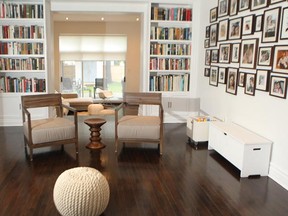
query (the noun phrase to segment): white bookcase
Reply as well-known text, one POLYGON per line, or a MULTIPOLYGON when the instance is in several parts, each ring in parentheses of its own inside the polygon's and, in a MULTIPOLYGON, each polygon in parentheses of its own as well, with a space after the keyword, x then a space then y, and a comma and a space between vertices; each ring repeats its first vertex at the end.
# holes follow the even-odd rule
POLYGON ((22 125, 21 104, 21 95, 30 94, 43 93, 47 92, 47 79, 46 42, 45 9, 44 0, 14 0, 0 1, 0 87, 0 105, 1 109, 0 114, 0 126, 22 125))
POLYGON ((160 2, 162 3, 152 2, 150 8, 150 20, 149 59, 149 75, 148 90, 151 92, 162 92, 163 99, 164 115, 164 122, 185 122, 187 116, 193 112, 190 108, 191 107, 189 98, 191 73, 192 43, 192 19, 193 13, 192 4, 178 3, 171 3, 160 2))

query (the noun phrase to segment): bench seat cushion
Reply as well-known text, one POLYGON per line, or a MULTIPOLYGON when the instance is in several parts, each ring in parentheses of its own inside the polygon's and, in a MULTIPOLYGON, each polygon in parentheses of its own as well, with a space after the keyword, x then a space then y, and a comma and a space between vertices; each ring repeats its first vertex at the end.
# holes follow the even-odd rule
MULTIPOLYGON (((48 118, 46 119, 37 120, 33 120, 31 121, 32 133, 32 140, 34 144, 48 142, 56 141, 60 140, 69 139, 75 138, 75 127, 74 122, 64 118, 48 118)), ((24 129, 24 134, 27 138, 28 136, 28 124, 26 121, 23 125, 24 129)))
POLYGON ((128 116, 124 116, 119 120, 118 129, 118 137, 119 139, 123 138, 128 139, 126 138, 137 139, 145 139, 156 140, 160 138, 160 118, 156 116, 146 116, 126 115, 128 116))

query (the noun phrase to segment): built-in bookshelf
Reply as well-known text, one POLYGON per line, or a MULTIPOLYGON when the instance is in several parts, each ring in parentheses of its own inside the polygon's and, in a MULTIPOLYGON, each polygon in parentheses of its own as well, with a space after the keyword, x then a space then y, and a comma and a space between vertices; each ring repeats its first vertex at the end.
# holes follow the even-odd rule
MULTIPOLYGON (((8 0, 0 1, 0 105, 1 109, 0 116, 0 126, 9 126, 22 125, 21 96, 28 94, 40 94, 48 92, 47 87, 47 60, 46 41, 45 0, 8 0)), ((35 110, 37 117, 47 116, 47 110, 35 110)))
POLYGON ((151 6, 150 29, 150 46, 149 69, 149 91, 167 91, 185 92, 189 91, 189 84, 191 68, 192 32, 192 8, 188 5, 158 4, 152 3, 151 6))
POLYGON ((46 73, 45 30, 44 7, 43 0, 33 0, 17 1, 1 1, 0 4, 0 93, 21 93, 46 92, 46 73))

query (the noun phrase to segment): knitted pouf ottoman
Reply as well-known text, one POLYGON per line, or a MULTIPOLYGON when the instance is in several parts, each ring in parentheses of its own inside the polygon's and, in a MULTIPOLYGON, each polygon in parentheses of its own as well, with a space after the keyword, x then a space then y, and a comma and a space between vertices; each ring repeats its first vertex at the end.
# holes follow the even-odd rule
POLYGON ((97 170, 93 168, 85 167, 77 167, 64 171, 58 178, 54 186, 53 195, 54 202, 57 209, 62 216, 94 216, 99 215, 104 212, 108 204, 110 195, 110 191, 108 183, 105 177, 97 170))

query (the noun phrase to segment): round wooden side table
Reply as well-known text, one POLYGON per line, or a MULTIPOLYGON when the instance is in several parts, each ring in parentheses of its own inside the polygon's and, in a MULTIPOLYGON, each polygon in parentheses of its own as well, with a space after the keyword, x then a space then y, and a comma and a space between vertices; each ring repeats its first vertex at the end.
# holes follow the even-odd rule
POLYGON ((84 120, 84 123, 88 125, 90 128, 90 144, 89 142, 86 146, 86 148, 93 150, 96 150, 101 149, 106 147, 101 141, 100 133, 101 129, 101 126, 106 123, 106 120, 99 118, 92 118, 84 120))

